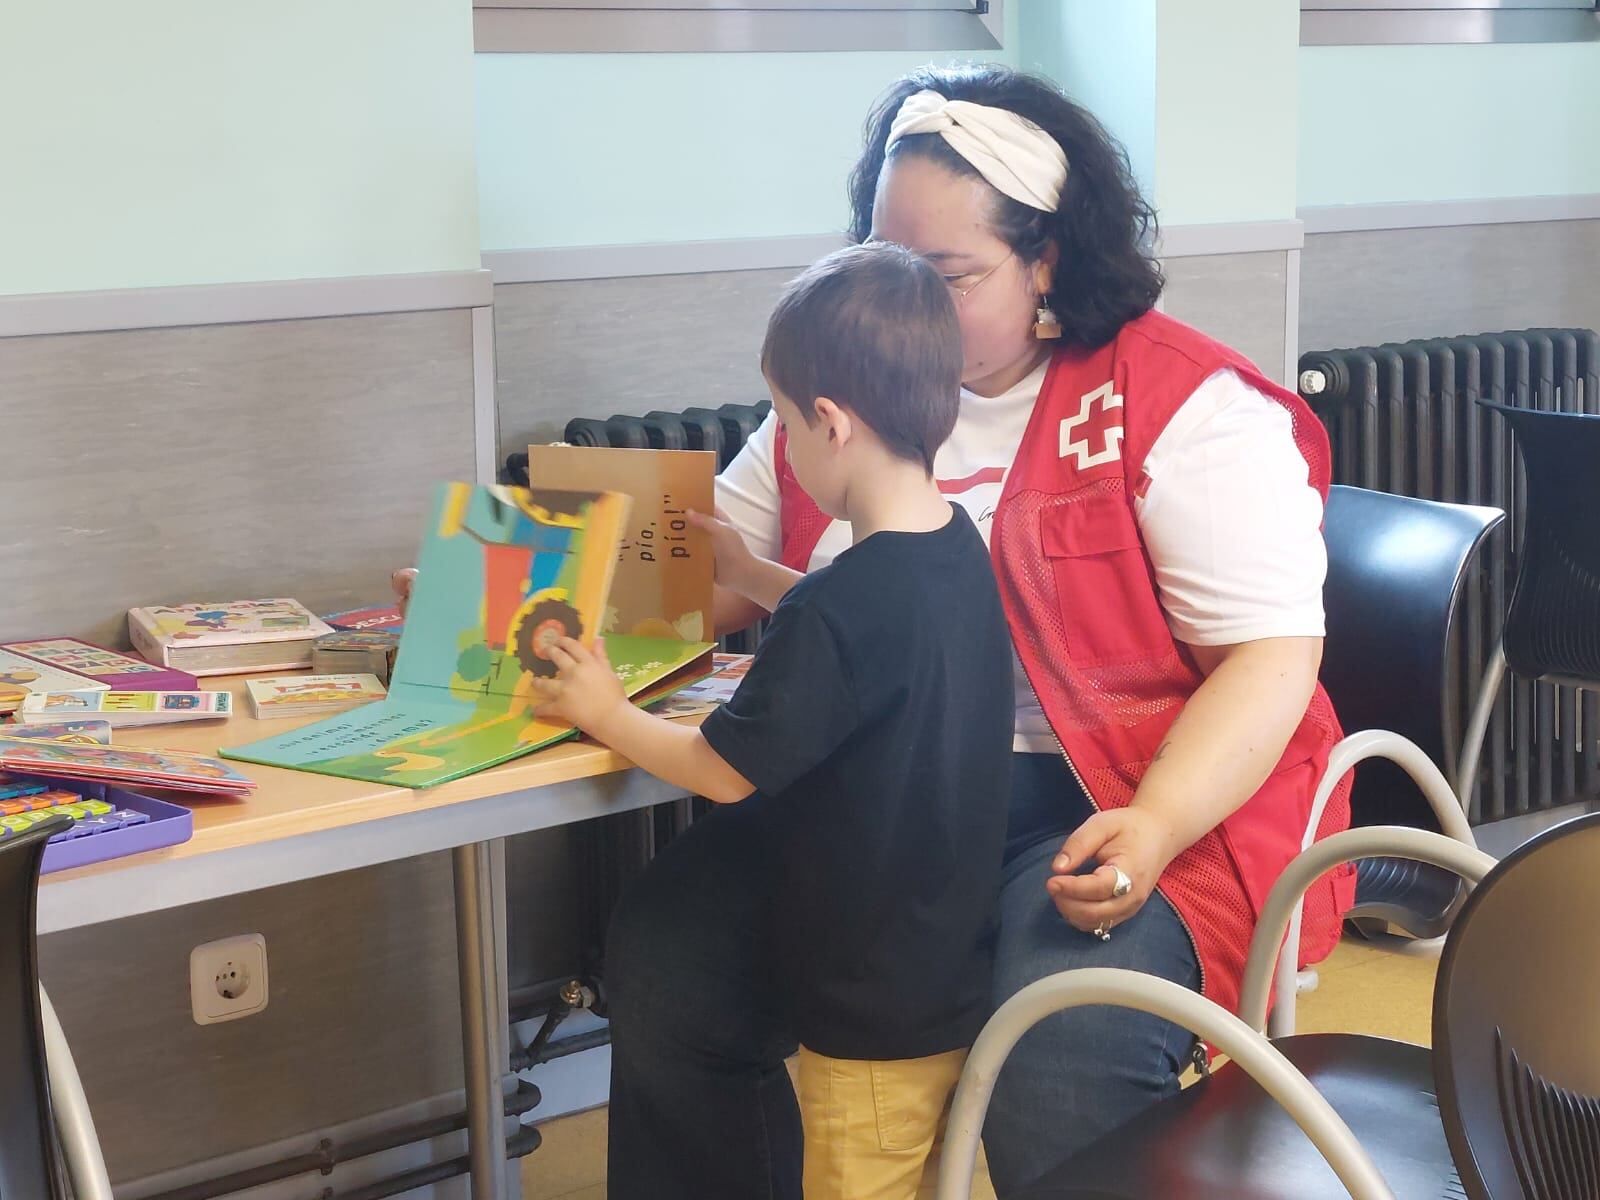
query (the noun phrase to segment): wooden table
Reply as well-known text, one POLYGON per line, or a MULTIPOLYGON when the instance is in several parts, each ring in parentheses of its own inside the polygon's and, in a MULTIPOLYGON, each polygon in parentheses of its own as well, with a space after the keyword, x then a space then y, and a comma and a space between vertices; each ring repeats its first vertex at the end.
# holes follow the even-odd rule
MULTIPOLYGON (((508 1195, 502 1086, 508 1067, 503 879, 497 867, 506 837, 678 799, 682 792, 634 768, 626 759, 593 744, 570 743, 431 789, 419 791, 249 764, 234 764, 256 780, 259 788, 245 799, 190 798, 195 836, 180 845, 41 877, 38 926, 41 935, 444 850, 453 856, 472 1194, 478 1200, 504 1200, 508 1195)), ((310 722, 251 719, 242 677, 207 681, 205 687, 233 692, 238 714, 224 723, 194 722, 116 731, 116 743, 213 753, 222 745, 241 745, 310 722)))

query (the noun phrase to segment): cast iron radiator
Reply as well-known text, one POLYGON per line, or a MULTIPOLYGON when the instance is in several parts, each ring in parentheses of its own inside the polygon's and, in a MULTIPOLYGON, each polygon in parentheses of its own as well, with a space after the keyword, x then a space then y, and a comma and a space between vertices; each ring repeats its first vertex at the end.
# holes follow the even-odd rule
MULTIPOLYGON (((1506 421, 1475 403, 1480 398, 1519 407, 1568 412, 1600 413, 1600 338, 1594 331, 1536 329, 1313 352, 1299 358, 1299 389, 1330 433, 1334 482, 1428 499, 1496 506, 1507 512, 1509 534, 1491 537, 1466 584, 1464 612, 1451 645, 1443 768, 1451 776, 1483 668, 1499 636, 1516 573, 1525 491, 1522 469, 1506 421)), ((1469 805, 1469 819, 1476 824, 1600 796, 1600 695, 1514 679, 1508 674, 1487 736, 1479 778, 1469 805)))

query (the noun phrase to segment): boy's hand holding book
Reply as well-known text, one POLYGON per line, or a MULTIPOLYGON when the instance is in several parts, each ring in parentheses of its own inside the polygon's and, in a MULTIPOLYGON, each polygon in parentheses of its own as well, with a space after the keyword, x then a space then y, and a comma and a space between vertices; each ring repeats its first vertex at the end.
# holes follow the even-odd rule
POLYGON ((535 679, 535 687, 547 699, 537 712, 541 716, 551 716, 568 721, 586 733, 604 740, 601 730, 617 710, 633 708, 607 657, 602 643, 598 641, 592 651, 573 638, 562 638, 550 646, 547 657, 560 671, 556 679, 535 679))
POLYGON ((535 679, 535 686, 546 699, 538 715, 567 720, 587 734, 633 761, 637 766, 662 779, 718 803, 736 803, 750 796, 756 788, 712 750, 697 728, 678 725, 644 711, 628 701, 600 643, 591 650, 572 638, 563 638, 549 646, 548 656, 559 672, 557 679, 535 679))

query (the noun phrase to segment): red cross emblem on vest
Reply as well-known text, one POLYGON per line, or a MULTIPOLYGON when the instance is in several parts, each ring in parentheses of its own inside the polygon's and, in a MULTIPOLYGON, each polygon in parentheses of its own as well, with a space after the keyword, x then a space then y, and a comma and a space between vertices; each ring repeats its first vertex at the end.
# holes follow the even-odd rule
POLYGON ((1119 460, 1124 431, 1121 419, 1123 396, 1114 392, 1113 382, 1109 381, 1100 387, 1081 396, 1079 412, 1060 421, 1059 458, 1073 457, 1079 471, 1119 460))

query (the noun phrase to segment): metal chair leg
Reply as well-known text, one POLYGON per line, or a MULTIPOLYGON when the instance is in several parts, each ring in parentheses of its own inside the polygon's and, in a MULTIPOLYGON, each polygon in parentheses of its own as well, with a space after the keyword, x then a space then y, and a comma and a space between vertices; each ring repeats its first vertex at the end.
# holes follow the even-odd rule
POLYGON ((52 1004, 41 985, 40 1003, 51 1099, 56 1127, 75 1200, 114 1200, 112 1191, 92 1117, 70 1049, 52 1004))
POLYGON ((1464 811, 1469 809, 1477 778, 1482 749, 1487 730, 1507 667, 1503 639, 1497 643, 1486 667, 1469 724, 1464 737, 1456 776, 1457 794, 1464 811))

